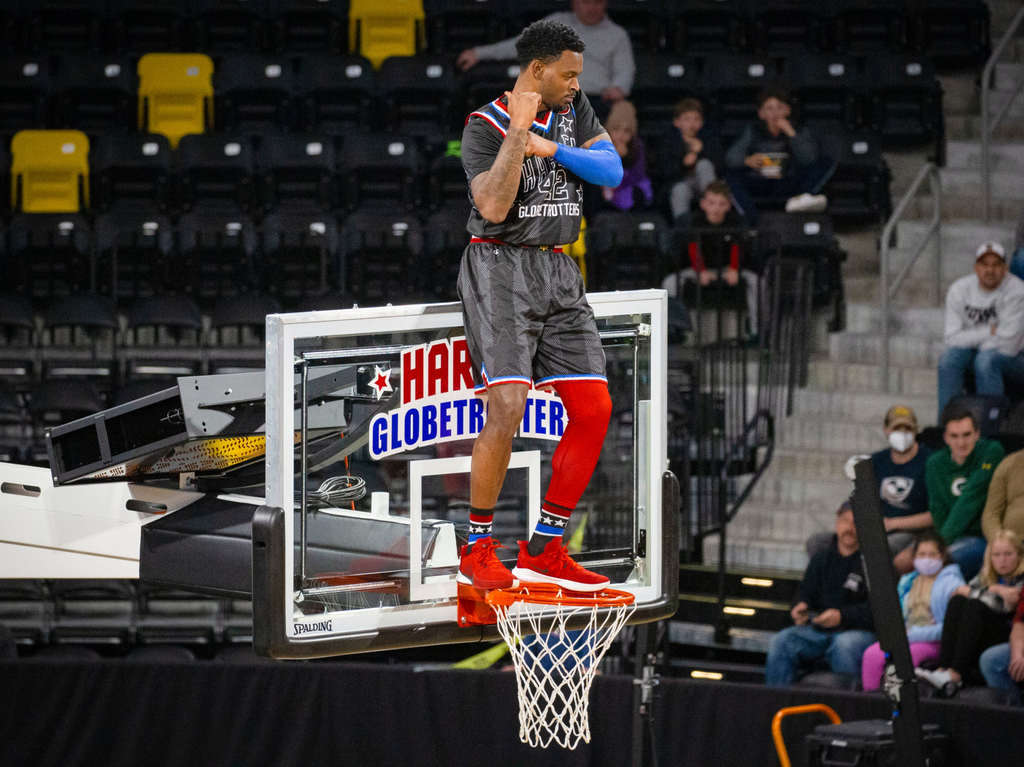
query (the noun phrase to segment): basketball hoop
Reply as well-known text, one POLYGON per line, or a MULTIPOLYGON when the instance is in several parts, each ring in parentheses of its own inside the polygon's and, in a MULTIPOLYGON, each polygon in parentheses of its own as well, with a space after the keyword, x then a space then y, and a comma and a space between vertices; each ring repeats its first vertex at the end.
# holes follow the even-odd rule
POLYGON ((519 708, 520 740, 530 746, 545 748, 554 742, 566 749, 574 749, 580 741, 590 742, 589 715, 589 693, 598 665, 612 642, 636 607, 634 594, 609 588, 590 594, 567 591, 551 584, 525 583, 517 587, 487 592, 486 599, 496 614, 499 632, 509 648, 516 674, 519 708), (570 630, 569 625, 579 626, 582 621, 585 628, 570 630))

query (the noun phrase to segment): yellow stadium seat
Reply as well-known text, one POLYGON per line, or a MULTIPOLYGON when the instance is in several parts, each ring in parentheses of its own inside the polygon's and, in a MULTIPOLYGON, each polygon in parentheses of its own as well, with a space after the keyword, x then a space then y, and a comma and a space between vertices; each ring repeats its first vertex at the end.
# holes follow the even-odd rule
POLYGON ((74 213, 88 206, 89 170, 88 160, 89 142, 85 134, 76 130, 24 130, 16 133, 11 140, 12 163, 11 168, 11 202, 14 209, 32 213, 74 213))
POLYGON ((212 85, 213 61, 205 54, 149 53, 140 58, 137 69, 139 78, 138 109, 139 129, 145 132, 165 135, 174 149, 183 135, 205 132, 213 121, 213 89, 212 85))
POLYGON ((575 242, 567 244, 563 247, 564 252, 572 258, 577 263, 585 285, 587 276, 586 265, 586 221, 585 217, 581 217, 581 226, 579 236, 575 242))
POLYGON ((422 0, 351 0, 349 11, 349 27, 350 49, 359 53, 370 61, 376 69, 389 56, 412 56, 424 47, 425 39, 424 22, 425 18, 422 0))

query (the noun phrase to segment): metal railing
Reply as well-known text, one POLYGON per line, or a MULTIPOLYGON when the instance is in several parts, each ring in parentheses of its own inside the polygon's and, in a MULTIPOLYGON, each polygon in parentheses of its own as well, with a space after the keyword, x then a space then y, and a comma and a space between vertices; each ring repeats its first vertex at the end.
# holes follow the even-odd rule
POLYGON ((942 271, 941 220, 942 208, 941 181, 937 166, 929 161, 922 166, 911 185, 899 202, 883 229, 880 246, 881 335, 882 383, 884 392, 890 392, 890 302, 928 244, 935 236, 935 287, 937 304, 942 302, 942 271), (906 209, 921 187, 926 178, 929 182, 933 205, 933 215, 926 234, 895 279, 890 284, 889 273, 890 248, 896 228, 906 209))
POLYGON ((1016 89, 1009 97, 996 116, 990 120, 990 98, 992 75, 999 58, 1005 49, 1014 38, 1016 31, 1024 21, 1024 6, 1015 15, 1006 31, 995 47, 984 67, 981 82, 981 177, 984 221, 991 221, 991 162, 989 152, 991 136, 1011 106, 1024 88, 1024 78, 1016 85, 1016 89))

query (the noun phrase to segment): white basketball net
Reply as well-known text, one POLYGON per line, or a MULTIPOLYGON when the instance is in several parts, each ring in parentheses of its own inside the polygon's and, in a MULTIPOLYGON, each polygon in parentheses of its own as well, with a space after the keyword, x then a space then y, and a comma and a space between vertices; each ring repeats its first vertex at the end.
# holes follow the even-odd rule
POLYGON ((590 688, 598 666, 606 651, 636 607, 635 603, 599 607, 597 603, 584 606, 529 602, 527 597, 508 606, 494 605, 499 632, 509 648, 516 674, 519 707, 520 739, 529 746, 547 748, 553 741, 564 748, 573 749, 582 741, 589 743, 591 738, 588 713, 590 688), (567 631, 565 627, 573 619, 582 616, 589 620, 588 628, 567 631))

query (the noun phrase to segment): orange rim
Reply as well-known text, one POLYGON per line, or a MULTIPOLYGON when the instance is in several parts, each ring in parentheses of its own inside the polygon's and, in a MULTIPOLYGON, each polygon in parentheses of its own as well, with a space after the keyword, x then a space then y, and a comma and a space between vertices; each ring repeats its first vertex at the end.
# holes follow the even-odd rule
POLYGON ((557 585, 544 583, 522 583, 518 586, 488 591, 485 598, 488 604, 498 607, 507 607, 516 602, 531 603, 545 605, 560 605, 590 607, 606 607, 625 606, 635 602, 635 595, 629 592, 609 588, 605 588, 593 593, 587 593, 568 591, 557 585))

